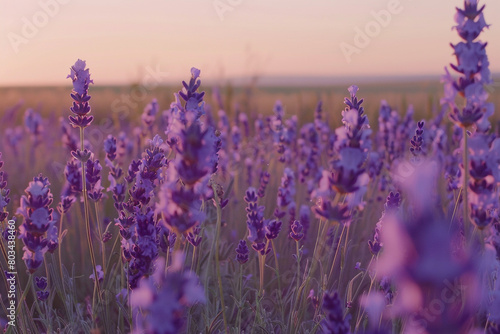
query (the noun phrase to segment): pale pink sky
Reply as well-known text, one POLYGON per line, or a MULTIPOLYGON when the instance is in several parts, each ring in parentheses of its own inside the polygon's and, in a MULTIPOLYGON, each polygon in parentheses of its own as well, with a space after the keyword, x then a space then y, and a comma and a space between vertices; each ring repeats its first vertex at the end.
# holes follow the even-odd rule
MULTIPOLYGON (((444 66, 454 61, 449 43, 459 41, 456 32, 451 30, 455 6, 461 6, 463 1, 453 0, 312 0, 161 0, 143 1, 127 0, 88 1, 65 0, 14 1, 0 0, 0 85, 68 84, 69 67, 79 58, 86 60, 96 84, 125 84, 144 80, 150 71, 157 71, 158 81, 173 82, 189 77, 189 69, 193 66, 200 68, 204 79, 223 81, 228 78, 242 76, 351 76, 441 74, 444 66), (387 9, 392 3, 397 5, 384 27, 377 23, 372 13, 387 9), (372 28, 373 33, 368 45, 355 44, 356 29, 372 28), (342 42, 358 48, 359 53, 352 53, 349 62, 341 50, 342 42), (217 12, 216 5, 226 6, 224 12, 217 12)), ((480 38, 489 42, 487 49, 493 72, 500 72, 500 0, 483 0, 486 21, 492 25, 480 38)))

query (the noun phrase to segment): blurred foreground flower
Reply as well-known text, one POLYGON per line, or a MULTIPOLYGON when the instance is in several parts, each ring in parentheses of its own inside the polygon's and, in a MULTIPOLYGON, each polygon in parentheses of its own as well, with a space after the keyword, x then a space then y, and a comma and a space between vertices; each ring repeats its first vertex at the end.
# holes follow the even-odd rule
POLYGON ((184 255, 179 252, 174 254, 172 266, 168 268, 168 273, 165 274, 165 259, 158 259, 155 264, 156 268, 155 273, 151 276, 147 278, 142 278, 139 282, 138 288, 132 291, 130 298, 130 302, 133 310, 133 317, 134 329, 132 333, 156 333, 173 334, 182 332, 184 329, 185 315, 188 308, 198 303, 205 303, 205 292, 199 281, 197 276, 192 272, 187 270, 183 270, 184 264, 184 255))

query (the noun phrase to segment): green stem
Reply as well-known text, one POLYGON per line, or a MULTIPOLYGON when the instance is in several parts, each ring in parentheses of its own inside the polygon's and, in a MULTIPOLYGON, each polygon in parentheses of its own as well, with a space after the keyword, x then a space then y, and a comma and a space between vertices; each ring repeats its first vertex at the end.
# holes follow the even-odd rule
POLYGON ((345 225, 344 225, 341 232, 338 243, 336 243, 336 239, 338 231, 338 227, 337 230, 335 233, 335 238, 333 242, 336 247, 334 256, 332 264, 330 268, 329 276, 328 277, 328 282, 331 279, 335 265, 339 251, 340 248, 340 244, 344 234, 345 229, 345 225))
POLYGON ((300 274, 300 260, 301 258, 300 253, 299 242, 295 240, 296 246, 297 265, 296 280, 296 286, 294 294, 295 294, 294 302, 293 307, 290 311, 290 314, 288 324, 288 328, 290 329, 292 324, 293 316, 297 306, 299 298, 300 274))
POLYGON ((62 239, 61 233, 62 235, 62 229, 64 214, 64 212, 62 212, 59 226, 59 239, 58 254, 59 270, 61 278, 62 288, 64 294, 65 296, 65 288, 63 271, 62 266, 62 255, 61 253, 62 251, 61 247, 62 239))
MULTIPOLYGON (((33 295, 35 307, 37 311, 40 318, 43 319, 44 317, 44 315, 41 310, 39 304, 35 288, 33 280, 31 280, 31 290, 33 295)), ((47 325, 45 322, 46 321, 42 321, 45 325, 46 327, 47 325)))
MULTIPOLYGON (((96 290, 99 300, 101 296, 98 276, 96 263, 95 256, 92 244, 91 229, 90 225, 89 212, 86 183, 85 170, 85 163, 81 160, 82 172, 82 193, 84 201, 84 209, 86 229, 87 242, 89 247, 90 255, 95 277, 94 282, 94 295, 96 290)), ((80 131, 81 151, 84 151, 84 128, 80 126, 80 131)), ((95 323, 95 298, 93 298, 92 304, 93 320, 94 325, 95 323)))
MULTIPOLYGON (((342 250, 342 254, 340 268, 340 273, 338 283, 338 289, 342 288, 341 287, 341 283, 343 276, 343 270, 345 266, 347 250, 348 240, 349 235, 350 225, 348 225, 346 234, 344 246, 342 250)), ((340 245, 340 241, 339 240, 339 246, 338 244, 337 249, 340 245)), ((333 264, 332 267, 333 269, 333 264)))
POLYGON ((95 211, 96 215, 96 222, 97 224, 99 237, 101 245, 102 261, 102 269, 104 273, 106 273, 106 269, 105 254, 106 256, 105 248, 105 244, 103 241, 103 236, 101 228, 101 223, 99 219, 97 204, 97 202, 94 202, 95 211))
POLYGON ((468 146, 467 131, 465 127, 463 129, 464 148, 463 153, 464 177, 464 184, 462 185, 463 193, 463 212, 464 232, 465 240, 472 241, 468 239, 470 226, 468 208, 468 194, 469 174, 468 151, 468 146))
POLYGON ((282 315, 282 321, 284 321, 284 313, 282 297, 282 293, 281 280, 280 278, 279 265, 276 250, 273 239, 272 241, 271 239, 272 250, 273 248, 273 253, 275 261, 277 277, 278 285, 278 298, 282 315))
POLYGON ((242 269, 243 271, 241 263, 239 266, 239 285, 238 283, 239 289, 239 301, 237 319, 237 329, 238 333, 241 333, 241 316, 242 304, 241 306, 242 300, 242 269))
POLYGON ((228 329, 227 320, 225 312, 225 305, 222 284, 222 280, 220 271, 219 254, 219 246, 220 232, 222 220, 222 210, 220 206, 220 199, 218 198, 217 191, 215 184, 212 184, 217 211, 216 233, 215 238, 215 252, 216 272, 218 283, 221 302, 222 312, 224 324, 225 332, 229 333, 228 329))

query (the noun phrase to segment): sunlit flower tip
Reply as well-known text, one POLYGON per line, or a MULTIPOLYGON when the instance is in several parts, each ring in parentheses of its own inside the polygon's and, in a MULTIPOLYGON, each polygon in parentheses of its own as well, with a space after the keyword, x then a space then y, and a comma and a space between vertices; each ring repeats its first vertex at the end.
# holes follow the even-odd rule
POLYGON ((200 76, 201 72, 200 70, 194 67, 192 67, 191 70, 191 74, 193 79, 195 80, 200 76))
MULTIPOLYGON (((104 277, 104 272, 102 271, 102 267, 101 265, 97 265, 96 267, 98 275, 99 282, 100 281, 102 281, 104 277)), ((95 275, 94 273, 89 276, 90 279, 95 280, 95 275)))
POLYGON ((66 77, 71 79, 73 81, 74 91, 81 95, 85 95, 89 84, 93 83, 93 79, 92 81, 90 77, 89 68, 85 69, 86 65, 85 61, 78 59, 75 63, 70 69, 70 74, 66 77))
POLYGON ((47 287, 47 279, 44 277, 35 277, 35 283, 38 289, 43 290, 47 287))
POLYGON ((357 93, 358 89, 359 90, 358 86, 354 85, 351 85, 348 89, 348 90, 351 95, 351 97, 354 97, 357 93))

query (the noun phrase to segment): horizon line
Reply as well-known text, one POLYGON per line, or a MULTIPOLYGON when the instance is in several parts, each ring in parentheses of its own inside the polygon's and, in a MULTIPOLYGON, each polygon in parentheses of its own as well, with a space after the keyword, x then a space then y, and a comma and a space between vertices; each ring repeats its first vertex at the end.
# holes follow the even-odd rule
MULTIPOLYGON (((349 76, 345 75, 335 76, 303 75, 277 75, 261 76, 257 75, 247 76, 235 76, 230 78, 218 79, 206 79, 200 77, 203 86, 220 86, 231 85, 237 87, 246 87, 254 81, 255 86, 260 87, 297 87, 302 85, 307 86, 326 86, 350 84, 371 84, 379 82, 388 83, 392 82, 401 83, 406 83, 430 81, 439 81, 443 74, 416 74, 412 75, 398 74, 393 75, 355 75, 349 76)), ((7 88, 54 87, 70 87, 72 83, 64 84, 55 84, 51 83, 43 84, 38 83, 28 84, 8 84, 0 83, 0 88, 6 89, 7 88)), ((94 84, 94 87, 124 87, 141 84, 139 81, 132 81, 128 83, 110 82, 105 82, 98 84, 94 84)), ((172 79, 159 83, 158 87, 165 86, 180 85, 183 80, 176 80, 172 79)), ((500 72, 493 72, 492 77, 493 81, 500 80, 500 72)))

